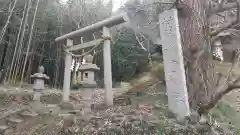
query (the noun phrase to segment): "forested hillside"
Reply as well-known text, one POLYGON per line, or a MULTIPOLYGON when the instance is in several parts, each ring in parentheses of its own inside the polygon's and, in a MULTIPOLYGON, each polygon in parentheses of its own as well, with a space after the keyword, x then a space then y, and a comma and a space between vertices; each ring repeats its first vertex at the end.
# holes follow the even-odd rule
MULTIPOLYGON (((21 81, 29 82, 29 75, 36 72, 39 65, 44 65, 46 72, 51 77, 50 85, 54 87, 61 87, 63 78, 63 74, 64 65, 63 60, 64 56, 63 51, 63 45, 55 43, 54 39, 59 36, 95 23, 112 15, 112 1, 104 2, 100 0, 92 2, 88 1, 68 1, 67 3, 63 3, 57 0, 22 0, 24 1, 16 0, 2 0, 0 6, 1 11, 0 13, 1 23, 0 21, 1 34, 0 43, 2 47, 0 49, 0 54, 1 83, 6 83, 15 84, 21 81)), ((148 63, 149 55, 154 49, 151 42, 148 40, 145 41, 142 36, 134 32, 130 27, 118 26, 118 28, 112 28, 112 34, 115 40, 113 40, 112 45, 113 76, 114 80, 130 79, 140 70, 141 65, 145 65, 148 63), (145 45, 144 49, 140 46, 145 45)), ((101 46, 94 51, 99 53, 91 52, 97 63, 102 69, 102 57, 101 46)), ((99 32, 92 35, 86 35, 82 37, 83 41, 88 41, 100 36, 99 32)), ((75 38, 74 42, 78 43, 81 41, 81 37, 75 38)), ((81 54, 83 50, 82 50, 77 53, 81 54)))

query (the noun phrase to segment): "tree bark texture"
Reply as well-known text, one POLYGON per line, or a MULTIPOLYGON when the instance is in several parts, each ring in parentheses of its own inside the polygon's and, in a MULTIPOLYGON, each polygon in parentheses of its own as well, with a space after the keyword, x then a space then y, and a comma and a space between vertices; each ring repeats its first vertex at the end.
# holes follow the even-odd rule
POLYGON ((208 31, 209 30, 204 28, 209 25, 207 21, 206 22, 206 17, 205 13, 207 4, 207 0, 187 0, 183 1, 177 1, 176 6, 179 12, 179 19, 180 31, 182 38, 183 53, 185 60, 186 75, 187 81, 188 90, 190 107, 195 110, 198 110, 201 104, 205 104, 205 101, 210 103, 209 98, 213 94, 214 80, 209 80, 214 76, 214 72, 209 53, 209 49, 208 36, 206 36, 208 31))

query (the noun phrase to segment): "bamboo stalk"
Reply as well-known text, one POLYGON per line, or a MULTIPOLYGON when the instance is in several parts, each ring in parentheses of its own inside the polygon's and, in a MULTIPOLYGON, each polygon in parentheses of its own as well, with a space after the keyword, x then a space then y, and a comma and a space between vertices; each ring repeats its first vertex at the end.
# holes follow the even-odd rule
POLYGON ((27 3, 25 3, 24 9, 23 16, 21 20, 21 24, 20 25, 18 34, 15 47, 13 57, 11 64, 10 69, 8 72, 8 77, 7 82, 9 83, 11 77, 13 72, 12 72, 14 61, 15 63, 16 57, 15 59, 17 50, 18 49, 19 41, 21 33, 23 23, 24 19, 24 15, 26 11, 27 5, 27 3))
POLYGON ((4 27, 3 28, 1 32, 0 43, 0 45, 2 41, 4 36, 9 23, 10 23, 10 20, 12 16, 13 12, 13 11, 15 8, 16 4, 18 0, 15 0, 12 8, 10 12, 10 15, 9 15, 4 27))
POLYGON ((28 17, 29 11, 31 7, 31 4, 32 0, 29 0, 28 3, 28 7, 26 12, 24 13, 26 14, 24 18, 24 25, 22 33, 20 40, 19 44, 20 42, 20 44, 16 61, 14 65, 13 69, 12 73, 13 71, 12 80, 13 84, 17 83, 16 82, 17 75, 19 70, 19 65, 21 58, 21 53, 23 49, 23 40, 25 33, 26 29, 26 25, 28 21, 28 17))
POLYGON ((32 39, 32 35, 35 22, 37 12, 39 3, 40 0, 37 0, 37 3, 35 11, 33 20, 31 30, 29 39, 28 44, 27 50, 25 58, 22 72, 20 86, 22 86, 23 82, 24 73, 27 61, 30 47, 32 39))

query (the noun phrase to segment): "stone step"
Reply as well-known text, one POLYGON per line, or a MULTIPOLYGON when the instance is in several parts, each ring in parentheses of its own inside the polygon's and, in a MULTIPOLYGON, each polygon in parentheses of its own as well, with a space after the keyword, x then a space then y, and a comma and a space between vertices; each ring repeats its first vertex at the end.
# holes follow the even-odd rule
POLYGON ((121 97, 119 98, 114 98, 114 101, 124 101, 126 99, 121 97))
POLYGON ((22 119, 14 118, 9 118, 7 121, 11 123, 13 123, 17 124, 23 122, 23 120, 22 119))
POLYGON ((7 129, 9 129, 9 126, 5 125, 0 125, 0 134, 4 134, 7 129))
POLYGON ((104 103, 100 104, 91 104, 91 110, 94 111, 99 111, 104 110, 108 108, 104 103))
POLYGON ((20 116, 28 118, 30 117, 34 117, 38 116, 38 114, 34 112, 30 112, 26 111, 22 113, 21 112, 20 116))
POLYGON ((127 92, 123 95, 136 95, 136 92, 127 92))
POLYGON ((130 105, 132 103, 130 98, 115 98, 113 102, 117 104, 118 104, 121 103, 119 104, 125 103, 126 105, 130 105))
POLYGON ((74 110, 74 104, 70 102, 63 102, 59 104, 59 107, 63 110, 74 110))
POLYGON ((0 114, 0 120, 10 116, 13 115, 20 113, 25 110, 27 109, 25 107, 21 107, 19 108, 13 108, 6 111, 2 114, 0 114))
POLYGON ((61 112, 59 112, 60 117, 62 114, 76 115, 82 115, 82 111, 80 110, 61 110, 61 112))
POLYGON ((117 100, 112 102, 115 104, 121 104, 126 102, 123 100, 117 100))
POLYGON ((14 118, 10 118, 8 119, 7 120, 7 124, 10 126, 15 127, 22 122, 24 121, 22 119, 14 118))
POLYGON ((32 128, 36 127, 38 124, 42 124, 38 122, 42 121, 40 120, 43 119, 49 118, 52 116, 48 115, 43 115, 35 114, 37 113, 30 111, 32 110, 27 110, 15 116, 15 115, 6 120, 6 124, 10 127, 5 133, 5 135, 9 135, 20 134, 24 135, 28 133, 26 132, 31 132, 32 128))
POLYGON ((60 107, 59 105, 55 104, 47 104, 46 107, 48 111, 49 109, 49 114, 56 115, 59 113, 60 107))
POLYGON ((61 112, 61 114, 60 112, 58 116, 62 118, 73 116, 75 115, 69 113, 63 112, 61 112))

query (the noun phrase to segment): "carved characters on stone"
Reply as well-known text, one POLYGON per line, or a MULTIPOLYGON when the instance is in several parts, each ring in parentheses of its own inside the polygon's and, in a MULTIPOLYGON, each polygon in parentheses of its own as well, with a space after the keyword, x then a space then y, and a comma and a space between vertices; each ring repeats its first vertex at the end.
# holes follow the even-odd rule
POLYGON ((182 54, 181 37, 179 29, 177 10, 175 9, 171 9, 160 14, 159 19, 160 29, 160 33, 162 41, 163 58, 164 62, 164 69, 166 81, 168 97, 169 109, 174 113, 178 115, 178 117, 184 118, 184 117, 189 115, 190 113, 190 109, 189 107, 186 82, 183 57, 182 54))

